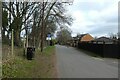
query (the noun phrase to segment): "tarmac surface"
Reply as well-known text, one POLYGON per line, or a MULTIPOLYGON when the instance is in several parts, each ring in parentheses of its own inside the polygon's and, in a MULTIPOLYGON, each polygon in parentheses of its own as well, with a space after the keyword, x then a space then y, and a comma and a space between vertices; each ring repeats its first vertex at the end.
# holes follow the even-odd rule
POLYGON ((117 59, 105 58, 95 57, 88 55, 83 51, 77 50, 76 48, 63 46, 59 45, 56 45, 56 48, 57 62, 58 78, 118 78, 118 61, 117 59))

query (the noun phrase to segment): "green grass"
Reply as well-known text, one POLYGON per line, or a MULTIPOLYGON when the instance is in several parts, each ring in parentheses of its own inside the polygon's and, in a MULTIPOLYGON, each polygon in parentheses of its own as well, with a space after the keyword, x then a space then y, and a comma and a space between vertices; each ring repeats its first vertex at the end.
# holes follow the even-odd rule
POLYGON ((52 54, 54 52, 55 46, 49 46, 45 48, 43 52, 43 54, 48 55, 48 56, 52 54))
POLYGON ((28 76, 28 73, 25 72, 27 72, 34 67, 35 63, 35 61, 33 60, 29 61, 20 57, 16 57, 16 58, 8 62, 4 63, 2 67, 4 69, 2 71, 4 79, 6 77, 10 77, 8 78, 13 77, 23 77, 28 76))
MULTIPOLYGON (((21 56, 16 55, 15 57, 7 62, 3 63, 2 67, 2 71, 3 75, 2 73, 3 78, 33 78, 31 77, 36 78, 48 78, 55 77, 56 73, 55 72, 55 68, 54 64, 55 64, 53 61, 55 50, 55 46, 48 46, 50 47, 46 47, 43 52, 44 53, 39 52, 41 51, 37 49, 35 54, 35 58, 32 60, 28 60, 25 58, 21 56)), ((22 52, 21 48, 20 50, 17 50, 17 51, 20 55, 22 52)))

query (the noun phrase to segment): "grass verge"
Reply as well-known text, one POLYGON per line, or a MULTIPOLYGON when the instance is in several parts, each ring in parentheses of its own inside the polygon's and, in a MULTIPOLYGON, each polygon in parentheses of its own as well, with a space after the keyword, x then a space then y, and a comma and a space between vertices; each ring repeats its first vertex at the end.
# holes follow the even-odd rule
MULTIPOLYGON (((41 50, 36 50, 35 57, 33 60, 28 60, 22 57, 18 56, 16 56, 12 59, 7 62, 6 62, 2 64, 2 68, 3 78, 56 78, 57 76, 56 69, 55 56, 56 58, 55 53, 55 46, 50 46, 46 48, 45 48, 42 54, 40 51, 41 50)), ((18 50, 17 52, 19 52, 18 50)))
POLYGON ((50 56, 52 54, 54 54, 55 49, 54 51, 55 47, 55 46, 49 46, 45 48, 43 52, 43 54, 50 56))

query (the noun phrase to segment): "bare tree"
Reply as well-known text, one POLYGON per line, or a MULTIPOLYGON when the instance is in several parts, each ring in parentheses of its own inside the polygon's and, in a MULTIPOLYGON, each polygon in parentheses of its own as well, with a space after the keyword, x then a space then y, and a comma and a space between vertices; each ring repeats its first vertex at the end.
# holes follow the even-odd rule
POLYGON ((7 3, 9 2, 3 2, 3 9, 4 9, 9 13, 9 17, 8 24, 9 22, 8 26, 7 31, 8 29, 8 36, 13 28, 14 30, 14 42, 16 46, 20 46, 21 38, 21 32, 24 30, 28 36, 29 37, 31 38, 31 43, 35 45, 33 46, 40 47, 41 47, 41 51, 42 53, 45 42, 46 36, 49 33, 54 33, 57 28, 61 26, 67 27, 72 24, 73 19, 72 18, 70 15, 65 14, 66 10, 64 6, 64 3, 54 2, 53 3, 47 2, 39 3, 41 2, 13 2, 7 3), (30 30, 28 35, 28 29, 30 30))

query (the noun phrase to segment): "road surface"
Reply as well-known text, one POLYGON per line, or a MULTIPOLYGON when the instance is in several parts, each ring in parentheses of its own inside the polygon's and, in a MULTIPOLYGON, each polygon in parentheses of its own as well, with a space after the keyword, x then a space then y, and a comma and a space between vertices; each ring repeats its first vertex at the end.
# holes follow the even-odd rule
POLYGON ((118 61, 113 59, 114 60, 110 59, 104 59, 90 56, 84 53, 84 52, 71 47, 62 46, 58 45, 56 45, 56 49, 57 61, 58 77, 61 78, 118 78, 118 61))

